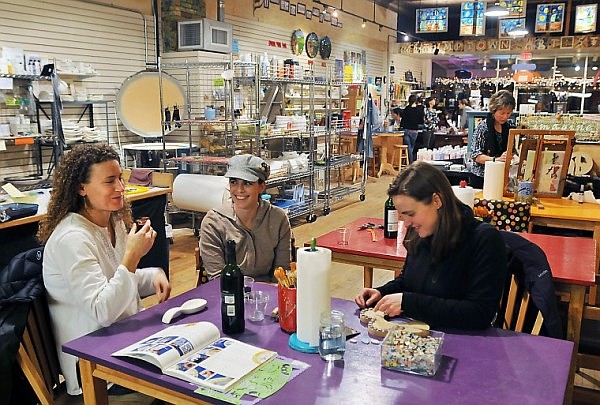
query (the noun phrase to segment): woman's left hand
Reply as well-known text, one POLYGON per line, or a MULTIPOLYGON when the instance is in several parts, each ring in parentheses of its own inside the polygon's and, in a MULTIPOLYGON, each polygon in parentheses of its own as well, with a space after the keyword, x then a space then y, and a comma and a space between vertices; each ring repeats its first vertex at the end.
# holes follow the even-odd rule
POLYGON ((401 307, 403 294, 401 293, 387 295, 380 299, 374 308, 374 311, 380 311, 384 312, 387 316, 391 317, 395 317, 400 316, 402 312, 401 307))
POLYGON ((158 302, 162 302, 167 300, 170 296, 171 288, 170 284, 164 272, 159 271, 157 275, 153 278, 153 283, 158 301, 158 302))

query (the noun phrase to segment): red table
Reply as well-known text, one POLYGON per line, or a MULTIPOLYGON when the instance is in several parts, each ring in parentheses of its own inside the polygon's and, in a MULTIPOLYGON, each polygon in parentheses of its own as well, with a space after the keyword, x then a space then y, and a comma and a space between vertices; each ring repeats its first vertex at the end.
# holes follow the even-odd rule
MULTIPOLYGON (((571 398, 573 381, 576 366, 575 362, 579 340, 587 287, 593 286, 595 282, 596 243, 592 238, 570 237, 525 233, 519 234, 539 246, 545 252, 550 265, 557 293, 564 299, 569 302, 568 312, 567 339, 576 343, 571 367, 570 382, 566 398, 571 398)), ((367 223, 382 224, 384 220, 376 218, 362 217, 344 226, 351 232, 347 246, 338 244, 338 230, 334 230, 317 238, 317 245, 332 250, 332 261, 357 265, 364 267, 364 287, 372 287, 373 268, 389 269, 395 271, 397 275, 402 269, 407 254, 399 239, 384 239, 382 229, 376 229, 377 242, 371 242, 371 233, 365 230, 358 231, 360 225, 367 223)))
POLYGON ((338 244, 339 234, 337 229, 321 236, 317 237, 317 245, 332 250, 332 261, 361 266, 364 268, 364 287, 372 287, 373 268, 379 268, 393 270, 397 274, 402 270, 407 251, 401 243, 401 239, 385 239, 383 229, 375 229, 377 241, 373 243, 370 231, 364 230, 359 230, 360 226, 367 223, 372 223, 376 225, 383 225, 383 220, 376 218, 362 217, 344 226, 349 234, 347 246, 338 244))

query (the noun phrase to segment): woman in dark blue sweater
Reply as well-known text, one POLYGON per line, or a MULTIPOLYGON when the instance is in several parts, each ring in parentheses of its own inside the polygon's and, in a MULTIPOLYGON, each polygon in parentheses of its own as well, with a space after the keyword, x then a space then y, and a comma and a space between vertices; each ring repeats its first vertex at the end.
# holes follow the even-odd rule
POLYGON ((488 224, 475 219, 470 208, 456 198, 447 179, 441 171, 424 162, 416 162, 400 173, 388 191, 407 230, 403 243, 408 252, 403 271, 397 278, 378 288, 366 288, 354 299, 360 308, 371 307, 392 317, 402 315, 422 321, 435 328, 483 329, 491 325, 498 309, 506 272, 506 254, 503 240, 498 231, 488 224))

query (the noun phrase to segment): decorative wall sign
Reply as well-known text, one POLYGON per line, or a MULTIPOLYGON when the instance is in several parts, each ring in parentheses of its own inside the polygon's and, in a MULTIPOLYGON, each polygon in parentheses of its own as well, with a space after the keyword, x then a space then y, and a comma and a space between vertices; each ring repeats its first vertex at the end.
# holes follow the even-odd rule
POLYGON ((316 33, 312 32, 306 37, 306 52, 309 58, 315 58, 319 51, 319 39, 316 33))
POLYGON ((563 26, 565 7, 565 3, 555 3, 551 4, 541 4, 537 5, 535 31, 536 33, 545 32, 549 33, 556 32, 562 32, 563 26))
POLYGON ((574 33, 583 33, 592 32, 596 31, 596 27, 598 8, 598 4, 587 4, 585 5, 580 5, 576 6, 575 20, 575 24, 574 33))
POLYGON ((563 49, 568 49, 573 48, 574 38, 573 36, 563 36, 562 38, 561 36, 561 41, 560 48, 563 49))
POLYGON ((303 32, 301 29, 297 29, 292 33, 291 42, 291 49, 293 54, 295 55, 299 55, 303 53, 305 42, 305 37, 303 32))
POLYGON ((319 53, 322 59, 327 59, 330 57, 331 53, 331 41, 328 36, 325 36, 321 38, 319 46, 319 53))

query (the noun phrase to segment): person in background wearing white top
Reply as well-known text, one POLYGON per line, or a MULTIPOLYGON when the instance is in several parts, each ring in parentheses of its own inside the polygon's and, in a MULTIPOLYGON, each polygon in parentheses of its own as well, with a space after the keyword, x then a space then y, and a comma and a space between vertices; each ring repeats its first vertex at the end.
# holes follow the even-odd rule
POLYGON ((77 375, 77 358, 62 352, 62 344, 137 313, 142 309, 140 295, 144 296, 156 293, 159 303, 169 298, 171 288, 164 272, 159 268, 137 269, 138 262, 152 247, 156 234, 148 220, 139 227, 132 221, 130 206, 124 200, 124 186, 118 153, 106 145, 85 145, 75 148, 63 157, 57 169, 47 213, 38 233, 38 239, 45 244, 43 262, 43 279, 47 294, 50 316, 62 372, 66 380, 67 392, 73 396, 81 393, 77 375))

